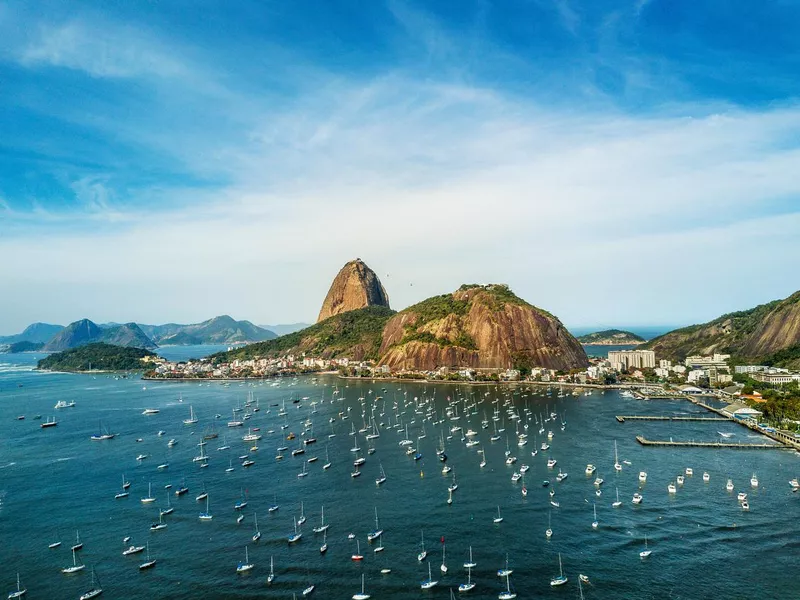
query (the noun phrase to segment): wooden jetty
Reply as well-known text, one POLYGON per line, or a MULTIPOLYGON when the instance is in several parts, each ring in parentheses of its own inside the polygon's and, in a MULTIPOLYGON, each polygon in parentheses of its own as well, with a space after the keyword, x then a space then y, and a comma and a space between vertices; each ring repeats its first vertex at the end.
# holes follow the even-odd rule
POLYGON ((753 443, 719 442, 673 441, 663 441, 649 440, 640 435, 635 437, 639 443, 645 446, 674 447, 702 447, 720 449, 724 448, 729 449, 767 449, 774 450, 787 449, 787 447, 781 444, 753 443))
POLYGON ((616 418, 617 422, 623 423, 627 420, 661 421, 727 421, 731 419, 725 417, 714 417, 692 416, 657 416, 635 415, 617 415, 616 418))

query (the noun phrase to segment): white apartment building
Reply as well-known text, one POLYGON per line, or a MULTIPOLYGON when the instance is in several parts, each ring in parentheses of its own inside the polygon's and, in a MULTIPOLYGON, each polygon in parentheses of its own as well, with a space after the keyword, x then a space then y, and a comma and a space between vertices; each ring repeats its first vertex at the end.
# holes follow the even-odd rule
POLYGON ((623 350, 621 351, 610 351, 608 354, 608 360, 613 365, 616 363, 628 369, 635 368, 639 369, 644 368, 655 368, 655 352, 651 350, 623 350))

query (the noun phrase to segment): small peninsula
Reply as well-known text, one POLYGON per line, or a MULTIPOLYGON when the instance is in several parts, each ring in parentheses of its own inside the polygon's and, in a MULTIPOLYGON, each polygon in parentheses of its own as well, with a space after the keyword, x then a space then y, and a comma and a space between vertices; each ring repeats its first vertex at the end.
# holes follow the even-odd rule
POLYGON ((157 355, 145 349, 132 347, 125 347, 104 343, 94 343, 52 354, 38 362, 38 369, 45 370, 68 372, 107 371, 130 371, 147 369, 149 360, 156 359, 157 355))
POLYGON ((576 339, 583 345, 637 345, 645 343, 645 339, 631 332, 617 329, 609 329, 580 336, 576 339))

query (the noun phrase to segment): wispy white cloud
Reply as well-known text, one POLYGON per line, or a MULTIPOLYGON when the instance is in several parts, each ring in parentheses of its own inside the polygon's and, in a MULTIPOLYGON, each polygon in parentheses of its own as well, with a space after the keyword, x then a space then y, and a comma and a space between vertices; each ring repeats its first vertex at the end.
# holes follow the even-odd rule
POLYGON ((18 58, 22 64, 33 66, 50 66, 81 70, 94 77, 103 78, 123 78, 144 76, 175 77, 186 73, 183 65, 167 52, 161 49, 159 42, 137 28, 95 20, 89 21, 75 19, 67 22, 52 24, 43 23, 35 27, 26 42, 19 48, 18 58))

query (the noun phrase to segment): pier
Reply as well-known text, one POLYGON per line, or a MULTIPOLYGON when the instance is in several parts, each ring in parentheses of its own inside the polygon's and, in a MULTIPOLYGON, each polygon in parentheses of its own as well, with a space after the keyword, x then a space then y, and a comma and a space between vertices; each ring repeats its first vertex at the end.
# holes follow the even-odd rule
POLYGON ((700 447, 720 449, 722 448, 729 449, 743 449, 778 450, 789 449, 781 444, 721 442, 669 441, 649 440, 640 435, 635 438, 641 445, 648 446, 673 447, 700 447))
POLYGON ((623 423, 627 420, 652 421, 729 421, 730 419, 726 417, 713 417, 691 416, 654 416, 632 415, 618 415, 614 418, 620 423, 623 423))

